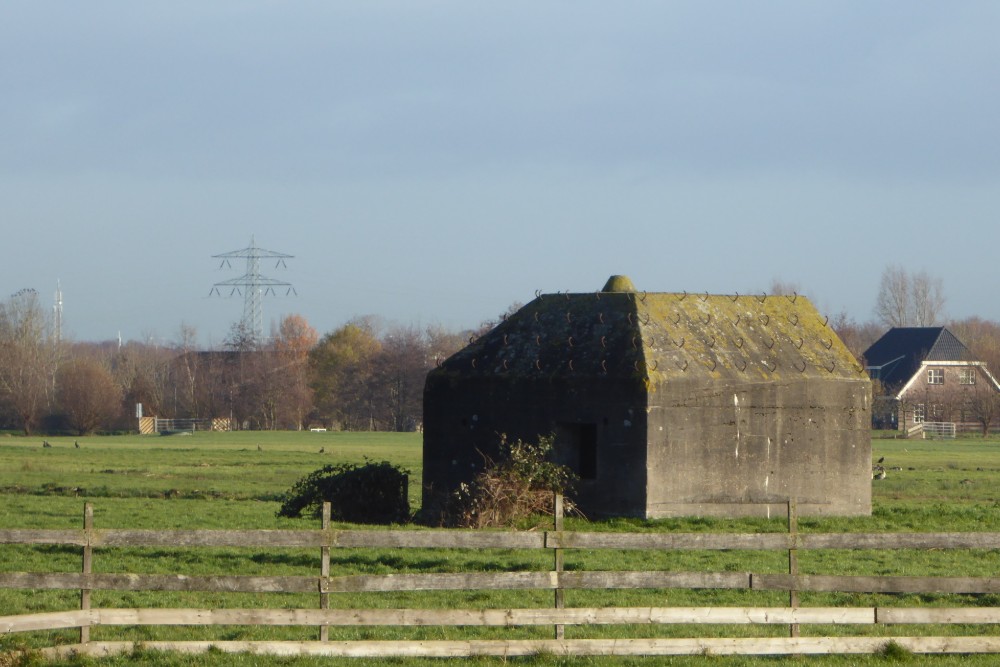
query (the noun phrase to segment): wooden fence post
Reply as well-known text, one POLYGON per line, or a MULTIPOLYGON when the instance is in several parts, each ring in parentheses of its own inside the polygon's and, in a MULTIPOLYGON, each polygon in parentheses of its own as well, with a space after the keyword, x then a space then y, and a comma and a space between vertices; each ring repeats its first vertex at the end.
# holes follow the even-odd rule
MULTIPOLYGON (((82 561, 82 574, 87 575, 92 574, 92 565, 93 551, 92 547, 93 535, 93 507, 91 503, 85 503, 84 512, 84 541, 82 561)), ((81 610, 85 611, 91 609, 91 593, 89 589, 84 588, 80 590, 81 610)), ((80 625, 80 644, 87 644, 90 640, 90 624, 89 619, 85 625, 80 625)))
MULTIPOLYGON (((791 537, 791 547, 788 552, 788 561, 789 573, 793 578, 793 583, 789 591, 789 605, 793 610, 798 608, 799 604, 799 594, 796 579, 799 573, 797 554, 797 545, 798 541, 797 528, 797 506, 795 500, 791 499, 788 502, 788 530, 791 537)), ((790 626, 790 636, 794 638, 800 636, 800 629, 799 624, 793 622, 790 626)))
MULTIPOLYGON (((324 502, 322 506, 322 528, 324 532, 324 546, 321 547, 321 576, 325 583, 330 575, 330 547, 328 542, 331 519, 331 502, 324 502)), ((320 603, 320 608, 324 610, 329 609, 329 593, 324 591, 321 586, 320 603)), ((329 625, 325 622, 320 628, 320 641, 325 642, 329 640, 329 625)))
MULTIPOLYGON (((555 590, 554 604, 556 609, 562 609, 565 607, 564 590, 561 586, 561 574, 563 571, 563 550, 557 547, 554 551, 554 568, 557 580, 557 586, 555 590)), ((557 492, 554 496, 554 528, 556 532, 562 532, 564 528, 563 523, 563 516, 564 512, 563 501, 563 495, 557 492)), ((558 623, 555 627, 555 639, 560 640, 564 639, 564 626, 558 623)))

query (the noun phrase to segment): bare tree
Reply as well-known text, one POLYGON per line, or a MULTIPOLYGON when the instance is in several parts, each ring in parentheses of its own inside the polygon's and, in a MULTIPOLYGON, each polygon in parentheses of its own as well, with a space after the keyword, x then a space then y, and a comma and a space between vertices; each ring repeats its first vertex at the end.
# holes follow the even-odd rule
POLYGON ((111 424, 122 410, 121 391, 108 368, 93 359, 79 358, 61 366, 57 375, 57 399, 71 426, 82 436, 111 424))
POLYGON ((380 414, 388 429, 395 431, 412 431, 422 420, 422 396, 425 378, 430 366, 428 345, 422 333, 414 327, 396 327, 383 337, 379 353, 376 359, 376 381, 378 388, 380 414))
POLYGON ((245 321, 237 321, 232 324, 223 344, 225 348, 238 352, 248 352, 257 349, 259 342, 255 334, 245 321))
POLYGON ((469 343, 470 332, 455 332, 447 330, 439 326, 430 326, 426 331, 428 350, 428 360, 436 365, 465 347, 469 343))
POLYGON ((912 312, 910 282, 908 273, 902 267, 891 265, 885 268, 882 274, 879 290, 876 300, 875 313, 879 320, 888 327, 905 327, 911 324, 910 316, 912 312))
POLYGON ((238 321, 233 323, 223 344, 226 349, 222 354, 212 355, 212 377, 216 394, 229 395, 229 409, 234 428, 271 428, 274 405, 266 405, 266 362, 262 353, 261 342, 245 321, 238 321))
POLYGON ((47 309, 42 309, 36 291, 28 289, 19 291, 0 305, 0 396, 13 413, 26 434, 30 434, 52 401, 61 345, 53 331, 47 309))
POLYGON ((782 280, 774 277, 767 292, 772 295, 783 295, 788 296, 796 294, 802 294, 802 290, 797 283, 782 280))
POLYGON ((987 383, 982 383, 974 386, 970 391, 966 392, 966 398, 963 407, 979 425, 984 438, 989 436, 990 428, 1000 417, 1000 395, 993 386, 983 386, 987 383))
MULTIPOLYGON (((154 416, 169 416, 165 409, 172 406, 176 408, 178 397, 178 384, 171 375, 171 361, 175 351, 158 345, 139 341, 130 341, 112 350, 106 350, 104 355, 93 358, 107 365, 121 392, 123 409, 120 414, 120 426, 134 429, 134 411, 137 404, 141 404, 144 414, 154 416)), ((84 356, 77 345, 70 352, 75 359, 84 356)))
POLYGON ((307 416, 312 408, 312 391, 309 385, 309 354, 318 341, 318 333, 301 315, 289 315, 282 319, 276 334, 272 336, 277 365, 274 370, 269 384, 280 392, 278 404, 278 420, 291 424, 297 429, 302 430, 307 416))
MULTIPOLYGON (((971 317, 963 320, 949 322, 948 327, 972 352, 976 360, 983 363, 988 373, 995 374, 1000 367, 1000 322, 971 317)), ((965 389, 969 395, 963 407, 967 414, 978 423, 984 436, 988 435, 990 429, 1000 421, 1000 393, 992 381, 983 381, 965 389)))
POLYGON ((923 327, 934 326, 938 324, 943 312, 945 300, 943 293, 942 279, 930 276, 926 271, 921 271, 911 277, 911 296, 914 325, 923 327))
POLYGON ((959 406, 963 418, 969 418, 977 423, 984 438, 989 437, 991 427, 1000 420, 1000 393, 997 393, 996 388, 984 382, 979 382, 961 392, 963 400, 959 406))
POLYGON ((524 304, 520 302, 516 301, 511 303, 505 311, 497 318, 485 320, 471 332, 474 337, 480 337, 497 326, 508 317, 514 314, 522 308, 524 304))
POLYGON ((192 326, 182 323, 178 332, 178 340, 175 347, 177 357, 174 365, 175 373, 173 392, 174 396, 173 417, 180 417, 182 412, 194 417, 201 417, 198 388, 201 377, 201 356, 197 352, 197 330, 192 326))
POLYGON ((867 322, 859 324, 843 310, 833 316, 830 320, 830 325, 858 361, 863 363, 863 353, 883 334, 881 326, 874 322, 867 322))
POLYGON ((878 320, 887 327, 933 326, 938 325, 943 316, 943 310, 945 299, 941 279, 930 276, 925 270, 912 275, 904 269, 896 265, 888 265, 883 272, 875 306, 875 314, 878 320))
POLYGON ((990 372, 996 374, 1000 369, 1000 323, 975 317, 949 322, 948 329, 971 350, 976 360, 984 362, 990 372))
POLYGON ((229 350, 187 351, 181 370, 177 371, 183 376, 190 365, 196 366, 198 381, 194 388, 194 401, 187 409, 186 416, 199 418, 228 416, 231 428, 238 430, 248 423, 249 416, 242 384, 245 378, 244 355, 229 350))

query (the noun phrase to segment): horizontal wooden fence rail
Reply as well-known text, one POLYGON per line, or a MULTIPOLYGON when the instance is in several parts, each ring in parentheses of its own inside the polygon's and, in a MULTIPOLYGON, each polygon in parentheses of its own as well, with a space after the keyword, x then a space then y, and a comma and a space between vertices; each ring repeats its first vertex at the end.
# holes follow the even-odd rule
POLYGON ((170 625, 363 626, 422 626, 439 625, 508 627, 526 625, 566 625, 745 624, 823 624, 827 625, 922 624, 1000 624, 1000 614, 996 608, 854 608, 832 607, 799 608, 763 607, 668 607, 663 608, 467 609, 225 609, 120 608, 80 610, 0 617, 0 631, 13 632, 94 626, 170 625))
POLYGON ((1000 549, 1000 533, 813 533, 799 534, 775 533, 598 533, 551 531, 529 532, 480 532, 449 530, 410 530, 388 531, 366 530, 151 530, 95 529, 90 536, 81 530, 0 530, 0 544, 26 544, 107 547, 204 547, 347 548, 558 549, 677 550, 798 550, 843 549, 859 550, 912 549, 1000 549))
POLYGON ((455 573, 364 575, 334 577, 280 576, 204 576, 140 574, 19 573, 0 573, 0 588, 17 589, 151 591, 190 591, 248 593, 327 593, 470 590, 604 590, 654 588, 673 589, 744 589, 762 591, 977 594, 1000 593, 1000 579, 965 577, 918 577, 758 574, 731 572, 716 573, 622 572, 561 572, 455 573))
POLYGON ((797 554, 810 550, 1000 550, 1000 533, 800 533, 789 503, 789 533, 735 534, 685 533, 608 533, 564 531, 558 518, 553 531, 509 532, 448 530, 331 530, 328 507, 324 511, 323 528, 315 530, 145 530, 94 528, 92 506, 85 506, 83 530, 42 530, 0 529, 0 545, 78 546, 84 555, 81 572, 0 572, 0 589, 80 590, 80 609, 0 616, 0 635, 79 628, 80 643, 43 649, 51 657, 72 652, 99 655, 129 650, 133 642, 90 640, 90 629, 103 626, 299 626, 319 628, 319 641, 143 641, 145 647, 182 651, 219 650, 287 654, 363 656, 416 656, 529 655, 542 651, 562 655, 613 655, 866 653, 881 650, 889 640, 917 653, 1000 653, 1000 638, 987 629, 1000 625, 1000 608, 989 606, 916 607, 872 606, 844 607, 799 605, 800 592, 955 594, 981 595, 1000 593, 1000 577, 820 575, 801 572, 797 554), (209 548, 320 549, 319 575, 264 576, 231 574, 205 575, 93 572, 95 550, 127 547, 181 550, 209 548), (331 552, 338 550, 396 549, 509 550, 548 552, 555 556, 551 570, 366 574, 338 575, 331 570, 331 552), (562 556, 567 550, 722 551, 788 552, 788 573, 565 570, 562 556), (318 593, 318 608, 91 608, 93 591, 199 591, 215 593, 318 593), (449 591, 554 591, 553 607, 480 609, 330 607, 331 594, 449 591), (566 605, 566 590, 632 590, 729 589, 788 593, 788 606, 624 606, 602 607, 566 605), (363 640, 329 641, 330 627, 417 628, 426 626, 503 628, 553 626, 556 639, 363 640), (789 625, 787 637, 565 638, 566 626, 635 625, 789 625), (800 626, 977 625, 976 636, 854 636, 800 637, 800 626))

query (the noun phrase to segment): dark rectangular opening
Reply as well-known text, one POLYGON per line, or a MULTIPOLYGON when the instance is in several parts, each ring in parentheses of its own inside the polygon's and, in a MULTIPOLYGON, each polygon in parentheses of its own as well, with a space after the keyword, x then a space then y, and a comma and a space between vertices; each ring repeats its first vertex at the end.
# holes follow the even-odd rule
POLYGON ((593 423, 558 423, 555 441, 555 458, 557 463, 567 466, 583 480, 592 480, 597 478, 597 425, 593 423))

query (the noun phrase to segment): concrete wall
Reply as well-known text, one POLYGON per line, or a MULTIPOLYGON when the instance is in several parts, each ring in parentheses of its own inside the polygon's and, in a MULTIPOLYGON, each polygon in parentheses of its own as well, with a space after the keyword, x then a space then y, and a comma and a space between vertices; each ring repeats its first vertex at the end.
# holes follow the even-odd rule
POLYGON ((674 382, 651 391, 648 424, 648 484, 646 513, 649 518, 690 515, 732 516, 784 514, 788 498, 796 498, 800 514, 863 515, 871 512, 870 388, 867 380, 806 380, 735 385, 674 382))
POLYGON ((586 516, 638 516, 642 517, 782 515, 789 497, 797 499, 800 515, 865 515, 871 512, 870 386, 866 380, 797 381, 762 383, 723 383, 675 382, 646 391, 644 387, 629 381, 601 380, 463 378, 458 381, 440 377, 428 382, 425 395, 424 506, 431 506, 436 495, 450 492, 482 471, 484 454, 496 460, 500 432, 512 440, 536 441, 539 435, 555 434, 558 462, 580 467, 576 439, 593 427, 594 448, 590 477, 578 481, 575 497, 586 516))
POLYGON ((555 435, 557 461, 579 467, 579 439, 593 437, 593 460, 583 467, 593 478, 580 480, 573 495, 586 516, 621 515, 642 516, 645 503, 645 432, 646 405, 643 386, 637 381, 587 378, 574 379, 462 378, 456 381, 443 373, 429 378, 424 396, 424 506, 434 503, 435 495, 452 491, 462 482, 469 482, 483 467, 483 453, 496 459, 499 434, 504 433, 509 440, 537 441, 538 436, 555 435))

